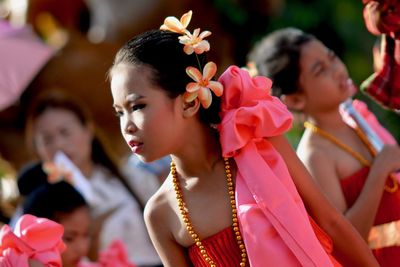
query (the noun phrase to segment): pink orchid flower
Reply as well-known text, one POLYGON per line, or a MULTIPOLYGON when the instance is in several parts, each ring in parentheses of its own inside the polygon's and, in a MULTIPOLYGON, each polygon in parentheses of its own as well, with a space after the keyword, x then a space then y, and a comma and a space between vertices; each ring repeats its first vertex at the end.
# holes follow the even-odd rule
POLYGON ((217 68, 215 62, 208 62, 205 66, 203 70, 203 75, 196 67, 187 67, 186 70, 187 74, 196 82, 191 82, 187 84, 186 89, 184 96, 183 96, 186 102, 190 102, 198 97, 200 102, 204 108, 208 108, 211 105, 212 97, 210 90, 213 91, 216 96, 221 96, 223 92, 223 87, 221 83, 215 81, 211 81, 211 78, 216 74, 217 68))
POLYGON ((194 52, 197 54, 201 54, 210 50, 210 45, 208 41, 202 39, 211 35, 211 31, 203 31, 201 34, 199 28, 198 28, 194 30, 193 34, 187 33, 189 34, 183 35, 185 36, 178 37, 180 41, 179 42, 184 45, 184 52, 189 55, 193 53, 194 52))
POLYGON ((191 10, 184 14, 183 14, 179 21, 175 16, 169 16, 164 20, 164 24, 160 26, 160 30, 165 30, 177 33, 186 34, 190 34, 187 29, 186 29, 190 22, 192 16, 192 12, 191 10))

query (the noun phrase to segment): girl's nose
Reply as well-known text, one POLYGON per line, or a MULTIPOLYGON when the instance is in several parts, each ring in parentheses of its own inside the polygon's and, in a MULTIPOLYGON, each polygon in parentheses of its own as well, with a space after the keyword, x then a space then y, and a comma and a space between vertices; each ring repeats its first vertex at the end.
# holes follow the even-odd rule
POLYGON ((78 243, 76 247, 77 251, 76 252, 82 257, 86 257, 89 251, 90 243, 89 244, 89 239, 86 237, 82 237, 82 239, 78 243))
POLYGON ((131 134, 135 132, 137 129, 137 128, 133 121, 127 116, 122 122, 121 120, 121 125, 123 132, 127 134, 131 134))
POLYGON ((336 79, 340 80, 342 78, 347 75, 347 70, 343 62, 339 59, 338 58, 334 64, 332 64, 333 70, 333 71, 335 78, 336 79))
POLYGON ((67 145, 69 145, 67 141, 68 140, 64 140, 66 139, 61 137, 56 137, 54 141, 53 148, 55 151, 59 151, 59 150, 63 151, 67 145))

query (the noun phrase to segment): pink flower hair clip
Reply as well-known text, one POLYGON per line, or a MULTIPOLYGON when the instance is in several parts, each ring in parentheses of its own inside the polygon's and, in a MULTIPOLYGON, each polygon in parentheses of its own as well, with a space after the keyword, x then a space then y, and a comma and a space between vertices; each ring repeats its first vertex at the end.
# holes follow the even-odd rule
MULTIPOLYGON (((184 95, 185 102, 190 102, 197 98, 198 98, 203 107, 207 109, 211 105, 212 99, 212 95, 211 91, 218 97, 222 95, 223 91, 223 87, 221 83, 210 80, 215 76, 217 69, 215 62, 209 62, 202 68, 199 62, 199 69, 190 65, 186 69, 186 73, 195 81, 189 83, 186 87, 186 91, 184 95)), ((181 34, 183 35, 178 38, 180 43, 184 45, 183 50, 187 55, 195 54, 196 56, 210 50, 210 45, 208 41, 203 39, 211 35, 211 31, 205 31, 201 32, 199 27, 191 33, 187 29, 192 16, 192 10, 182 15, 179 21, 175 16, 170 16, 165 19, 163 25, 161 25, 160 30, 170 31, 181 34)))

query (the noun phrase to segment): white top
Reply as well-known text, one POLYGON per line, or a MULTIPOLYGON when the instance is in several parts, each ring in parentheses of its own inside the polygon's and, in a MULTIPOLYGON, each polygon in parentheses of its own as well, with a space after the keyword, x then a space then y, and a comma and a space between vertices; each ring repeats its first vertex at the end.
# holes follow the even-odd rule
MULTIPOLYGON (((88 179, 95 195, 95 202, 89 203, 92 209, 94 214, 98 215, 116 208, 116 209, 105 221, 102 228, 99 241, 100 250, 105 249, 114 239, 119 239, 125 243, 129 258, 135 265, 153 265, 162 264, 152 244, 147 232, 144 221, 142 212, 138 204, 120 181, 116 178, 112 178, 108 170, 100 166, 96 166, 91 177, 88 179)), ((141 185, 141 188, 137 187, 132 187, 141 199, 146 201, 157 188, 148 188, 146 183, 142 183, 132 182, 132 180, 147 178, 141 175, 138 170, 130 179, 132 186, 141 185)), ((151 180, 151 177, 146 177, 151 180)))

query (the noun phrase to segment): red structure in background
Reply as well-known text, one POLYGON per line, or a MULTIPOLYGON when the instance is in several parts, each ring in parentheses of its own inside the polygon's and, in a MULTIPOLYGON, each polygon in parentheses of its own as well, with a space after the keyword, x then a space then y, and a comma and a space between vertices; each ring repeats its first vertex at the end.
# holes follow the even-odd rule
POLYGON ((367 29, 373 34, 381 37, 381 45, 378 59, 373 59, 381 62, 375 62, 375 66, 381 66, 370 77, 361 84, 361 89, 384 107, 389 109, 400 110, 400 2, 397 0, 383 0, 377 1, 367 0, 363 0, 364 6, 364 18, 367 29))

